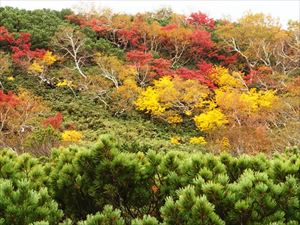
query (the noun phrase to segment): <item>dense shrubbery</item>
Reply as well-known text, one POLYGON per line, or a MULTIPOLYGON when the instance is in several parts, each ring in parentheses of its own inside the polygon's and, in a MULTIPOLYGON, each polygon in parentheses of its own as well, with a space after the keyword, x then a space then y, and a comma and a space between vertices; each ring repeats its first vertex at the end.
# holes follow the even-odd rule
POLYGON ((111 224, 120 225, 125 224, 144 225, 223 224, 297 224, 300 220, 300 207, 299 203, 300 189, 300 162, 298 149, 288 149, 285 153, 276 155, 271 159, 264 155, 251 156, 243 155, 237 158, 225 153, 220 155, 214 155, 206 153, 173 151, 159 152, 149 149, 144 152, 128 147, 125 151, 117 141, 110 136, 103 136, 97 143, 85 147, 71 146, 54 150, 48 158, 35 158, 26 154, 18 155, 10 150, 1 149, 0 154, 0 218, 1 224, 65 224, 72 224, 77 223, 81 225, 104 224, 111 224))

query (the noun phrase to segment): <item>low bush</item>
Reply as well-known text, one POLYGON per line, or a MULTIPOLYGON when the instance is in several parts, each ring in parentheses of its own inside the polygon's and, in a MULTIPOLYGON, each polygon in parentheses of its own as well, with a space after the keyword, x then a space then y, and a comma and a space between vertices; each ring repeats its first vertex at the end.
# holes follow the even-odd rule
POLYGON ((77 224, 81 225, 106 224, 121 225, 125 224, 140 225, 190 225, 229 224, 233 225, 246 224, 284 224, 295 225, 300 223, 300 207, 299 203, 300 189, 300 161, 298 149, 288 149, 285 153, 274 155, 272 159, 263 154, 255 156, 244 155, 237 157, 224 153, 220 155, 215 155, 207 153, 175 151, 161 152, 152 150, 150 146, 130 145, 125 145, 119 142, 109 135, 103 135, 99 141, 88 146, 80 146, 72 145, 64 148, 54 149, 49 157, 36 158, 27 154, 18 155, 10 150, 4 149, 0 150, 0 224, 77 224))

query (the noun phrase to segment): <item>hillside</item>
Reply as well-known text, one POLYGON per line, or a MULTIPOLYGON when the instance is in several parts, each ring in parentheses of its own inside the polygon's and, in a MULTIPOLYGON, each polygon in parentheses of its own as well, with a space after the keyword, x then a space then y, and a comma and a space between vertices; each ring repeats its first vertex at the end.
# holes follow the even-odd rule
POLYGON ((296 225, 300 220, 299 156, 300 138, 300 21, 290 21, 286 29, 282 28, 277 20, 267 15, 248 13, 235 22, 227 20, 216 20, 199 11, 187 16, 177 14, 168 9, 132 15, 118 14, 108 10, 76 13, 69 9, 55 11, 47 9, 30 11, 2 6, 0 10, 0 224, 17 225, 75 224, 82 225, 104 224, 119 225, 127 224, 138 225, 256 224, 275 225, 283 224, 296 225))

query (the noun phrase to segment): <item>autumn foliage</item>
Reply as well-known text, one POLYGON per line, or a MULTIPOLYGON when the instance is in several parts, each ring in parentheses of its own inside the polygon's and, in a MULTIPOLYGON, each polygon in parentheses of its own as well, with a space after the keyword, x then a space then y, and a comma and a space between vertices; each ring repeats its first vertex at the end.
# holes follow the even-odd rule
POLYGON ((299 21, 291 21, 284 27, 276 19, 261 13, 247 13, 241 18, 235 21, 213 18, 201 12, 194 12, 190 15, 180 15, 169 9, 162 9, 155 12, 144 12, 133 15, 97 9, 73 11, 68 9, 57 11, 48 9, 38 10, 22 10, 10 7, 0 8, 0 225, 181 225, 298 225, 300 220, 300 156, 299 152, 300 142, 300 57, 299 21))
MULTIPOLYGON (((174 131, 188 129, 186 139, 174 134, 176 144, 200 144, 213 151, 228 149, 236 153, 256 153, 299 144, 296 130, 300 127, 297 117, 300 108, 298 103, 299 47, 297 21, 291 21, 286 29, 281 28, 274 18, 261 14, 246 14, 235 23, 225 20, 216 20, 201 12, 195 12, 188 16, 179 15, 169 10, 164 9, 159 11, 142 13, 132 16, 124 14, 116 14, 109 10, 65 14, 64 23, 56 27, 48 44, 49 49, 32 48, 31 38, 36 39, 34 32, 10 32, 8 28, 0 26, 1 68, 1 77, 0 86, 7 94, 1 91, 3 118, 11 114, 19 112, 20 96, 11 92, 7 85, 12 88, 18 79, 18 73, 34 75, 27 79, 39 79, 35 84, 59 93, 69 94, 76 99, 86 98, 102 107, 114 117, 124 117, 138 115, 145 119, 164 124, 174 131), (289 130, 294 135, 287 135, 289 130)), ((61 137, 60 132, 65 133, 66 138, 77 140, 75 132, 82 132, 74 129, 64 130, 63 121, 62 110, 67 121, 73 123, 71 119, 73 111, 59 105, 52 107, 54 116, 49 117, 43 116, 34 123, 53 129, 61 137)), ((78 126, 84 130, 94 126, 94 120, 78 109, 85 117, 87 124, 80 121, 78 126)), ((53 131, 36 130, 44 135, 53 131)), ((107 126, 102 124, 97 121, 95 126, 107 126)), ((2 127, 6 127, 7 122, 2 122, 2 127)), ((32 130, 39 126, 30 125, 32 130)))
POLYGON ((41 58, 45 54, 45 50, 41 49, 37 49, 33 50, 30 49, 31 45, 30 40, 30 36, 32 36, 28 33, 20 33, 19 37, 15 37, 14 35, 9 33, 7 29, 4 27, 0 27, 0 42, 5 42, 7 48, 9 48, 12 52, 12 58, 14 62, 18 65, 23 66, 28 66, 29 63, 35 58, 41 58))
POLYGON ((63 116, 60 112, 58 113, 54 116, 48 118, 43 121, 43 124, 46 126, 50 126, 54 128, 55 129, 60 129, 63 121, 63 116))

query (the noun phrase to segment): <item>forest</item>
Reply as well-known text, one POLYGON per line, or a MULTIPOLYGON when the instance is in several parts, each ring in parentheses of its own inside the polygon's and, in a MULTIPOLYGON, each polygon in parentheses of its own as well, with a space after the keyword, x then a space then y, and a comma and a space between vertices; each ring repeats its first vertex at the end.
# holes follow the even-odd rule
POLYGON ((236 21, 225 19, 215 19, 199 11, 184 16, 166 8, 153 12, 130 14, 116 13, 109 9, 78 11, 67 9, 58 11, 47 9, 27 10, 10 7, 0 7, 0 225, 206 225, 300 225, 300 21, 290 20, 287 26, 282 26, 278 19, 262 13, 246 13, 236 21))

